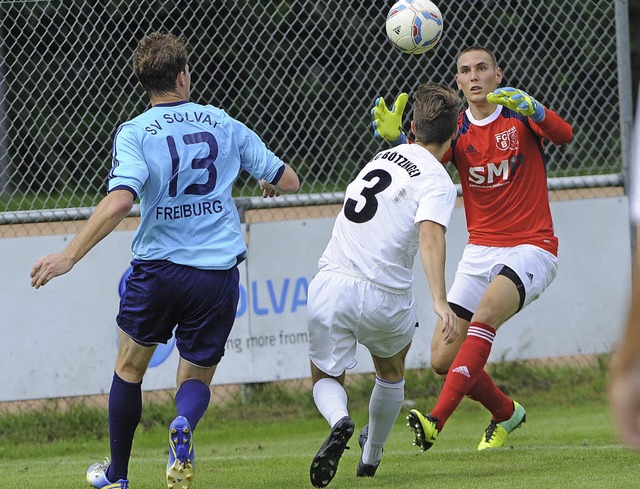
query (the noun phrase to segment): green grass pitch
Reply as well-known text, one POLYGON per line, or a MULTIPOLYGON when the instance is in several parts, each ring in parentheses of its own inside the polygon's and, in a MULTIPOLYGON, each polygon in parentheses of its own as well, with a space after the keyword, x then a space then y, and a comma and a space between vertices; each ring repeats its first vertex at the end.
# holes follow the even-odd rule
MULTIPOLYGON (((527 423, 511 434, 503 448, 478 452, 476 447, 489 419, 487 413, 470 401, 465 401, 449 421, 433 448, 424 454, 411 445, 413 435, 406 426, 404 409, 386 447, 383 460, 375 478, 356 478, 355 473, 360 454, 356 436, 366 420, 367 413, 362 407, 352 413, 357 430, 341 461, 337 475, 329 487, 335 489, 358 488, 411 489, 544 488, 632 488, 640 485, 640 454, 624 448, 615 439, 605 397, 559 404, 556 399, 528 395, 517 398, 527 409, 527 423)), ((197 463, 193 489, 310 488, 309 475, 310 461, 330 430, 323 419, 311 412, 281 420, 224 419, 215 409, 207 413, 203 422, 194 435, 197 463)), ((61 441, 38 443, 1 443, 0 448, 0 489, 87 488, 84 476, 87 466, 108 453, 108 439, 95 440, 95 436, 78 436, 61 441)), ((139 429, 135 440, 129 475, 131 489, 164 489, 164 467, 166 463, 166 432, 161 426, 139 429)))

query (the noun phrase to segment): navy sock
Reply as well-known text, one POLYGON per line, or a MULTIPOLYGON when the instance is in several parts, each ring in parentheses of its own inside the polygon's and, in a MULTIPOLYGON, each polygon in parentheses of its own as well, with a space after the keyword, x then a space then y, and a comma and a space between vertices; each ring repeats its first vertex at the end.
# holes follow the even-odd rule
POLYGON ((122 379, 114 372, 109 398, 109 428, 111 463, 106 475, 109 482, 115 482, 121 479, 127 479, 128 467, 135 430, 141 418, 142 410, 142 397, 141 386, 142 382, 134 383, 127 382, 122 379))
POLYGON ((188 421, 191 427, 192 431, 195 431, 196 427, 209 405, 211 393, 208 385, 201 381, 196 379, 189 379, 182 384, 178 390, 175 397, 176 408, 178 415, 184 416, 188 421))

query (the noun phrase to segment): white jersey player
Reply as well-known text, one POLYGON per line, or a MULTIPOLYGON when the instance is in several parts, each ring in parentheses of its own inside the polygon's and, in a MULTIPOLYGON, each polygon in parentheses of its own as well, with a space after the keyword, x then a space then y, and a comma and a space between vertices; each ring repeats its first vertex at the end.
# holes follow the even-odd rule
POLYGON ((310 469, 311 482, 316 487, 325 487, 334 477, 338 462, 355 427, 348 414, 346 393, 343 386, 345 371, 356 366, 356 347, 358 342, 366 346, 372 355, 376 371, 376 380, 370 403, 369 424, 361 431, 360 442, 363 452, 357 471, 357 476, 374 476, 381 459, 383 447, 399 413, 404 397, 404 361, 418 323, 412 291, 414 257, 419 250, 432 295, 434 311, 444 320, 445 335, 454 338, 457 334, 456 316, 447 304, 444 277, 445 249, 444 235, 456 200, 456 189, 440 161, 456 134, 456 125, 460 99, 451 89, 435 84, 420 85, 414 96, 414 120, 412 124, 417 144, 406 144, 378 153, 347 187, 343 206, 336 220, 330 241, 319 261, 319 271, 310 283, 308 293, 308 323, 314 402, 332 428, 329 436, 315 456, 310 469))
POLYGON ((418 247, 419 235, 417 224, 423 221, 433 221, 447 228, 456 196, 456 190, 445 168, 430 152, 420 145, 404 144, 377 154, 347 187, 344 205, 336 220, 330 241, 319 263, 319 271, 339 267, 365 277, 379 287, 400 294, 408 293, 413 281, 412 267, 418 247))

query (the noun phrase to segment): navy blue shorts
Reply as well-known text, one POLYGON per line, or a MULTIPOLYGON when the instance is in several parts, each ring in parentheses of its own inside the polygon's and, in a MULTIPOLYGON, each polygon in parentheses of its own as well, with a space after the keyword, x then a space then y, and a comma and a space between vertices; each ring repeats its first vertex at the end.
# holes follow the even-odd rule
POLYGON ((119 327, 136 342, 144 346, 168 342, 176 325, 176 345, 181 358, 197 366, 210 367, 217 365, 224 354, 225 345, 235 320, 239 296, 239 272, 237 266, 227 270, 204 270, 165 261, 144 261, 134 260, 132 264, 133 270, 126 282, 126 286, 121 298, 117 322, 119 327))

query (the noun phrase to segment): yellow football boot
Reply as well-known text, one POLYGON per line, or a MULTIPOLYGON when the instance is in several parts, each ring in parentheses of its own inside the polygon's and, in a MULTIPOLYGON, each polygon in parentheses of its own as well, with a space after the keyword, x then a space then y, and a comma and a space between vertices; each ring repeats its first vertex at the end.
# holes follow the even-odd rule
POLYGON ((501 422, 491 421, 484 434, 477 448, 479 451, 491 448, 498 448, 503 446, 507 437, 512 431, 521 426, 522 423, 526 422, 526 412, 520 404, 514 401, 514 413, 508 420, 501 422))

